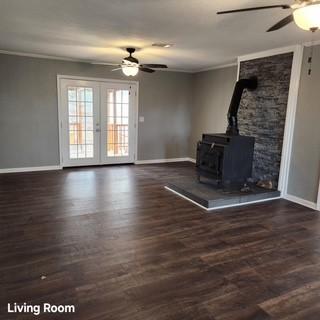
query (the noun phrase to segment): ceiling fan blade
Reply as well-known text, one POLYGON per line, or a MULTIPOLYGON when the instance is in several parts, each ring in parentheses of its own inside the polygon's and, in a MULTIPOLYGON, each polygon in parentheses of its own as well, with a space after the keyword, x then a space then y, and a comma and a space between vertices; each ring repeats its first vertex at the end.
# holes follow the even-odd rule
POLYGON ((267 32, 270 32, 278 30, 284 27, 294 21, 294 18, 292 14, 288 16, 281 20, 277 23, 267 30, 267 32))
POLYGON ((122 68, 121 66, 120 68, 116 68, 111 70, 112 72, 115 71, 123 69, 122 68))
POLYGON ((114 66, 119 66, 119 63, 115 63, 101 62, 91 62, 91 64, 95 65, 99 65, 114 66))
POLYGON ((155 72, 155 70, 152 70, 152 69, 140 66, 139 69, 140 70, 144 72, 151 73, 155 72))
POLYGON ((161 64, 144 64, 140 66, 143 66, 141 67, 152 68, 168 68, 167 65, 161 64))
POLYGON ((221 11, 216 13, 219 14, 225 14, 241 12, 252 11, 268 9, 279 8, 285 9, 289 9, 292 7, 289 5, 272 5, 270 6, 264 6, 256 7, 246 8, 233 10, 221 11))

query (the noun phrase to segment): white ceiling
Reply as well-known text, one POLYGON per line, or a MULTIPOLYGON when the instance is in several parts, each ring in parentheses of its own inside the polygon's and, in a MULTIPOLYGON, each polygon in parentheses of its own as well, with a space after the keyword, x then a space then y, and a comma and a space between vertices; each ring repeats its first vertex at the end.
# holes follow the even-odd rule
MULTIPOLYGON (((299 29, 294 23, 277 32, 265 33, 266 29, 290 13, 290 10, 275 9, 257 12, 241 13, 222 16, 216 15, 216 11, 251 6, 287 3, 292 4, 292 0, 247 0, 56 0, 0 0, 0 49, 11 51, 46 55, 90 61, 99 61, 117 63, 127 54, 120 48, 131 46, 142 48, 136 55, 142 63, 166 63, 170 68, 191 71, 195 71, 233 62, 237 56, 264 50, 311 41, 310 33, 299 29), (153 42, 165 42, 175 44, 172 48, 167 49, 150 47, 153 42)), ((315 39, 320 38, 318 33, 315 39)))

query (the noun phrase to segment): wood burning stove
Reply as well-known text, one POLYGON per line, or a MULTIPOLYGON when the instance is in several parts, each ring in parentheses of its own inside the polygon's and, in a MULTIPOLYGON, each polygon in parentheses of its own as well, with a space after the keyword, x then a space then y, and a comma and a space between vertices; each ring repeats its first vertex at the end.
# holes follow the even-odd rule
POLYGON ((232 185, 243 185, 252 174, 252 168, 254 145, 255 140, 254 137, 243 136, 239 135, 237 116, 242 94, 244 89, 255 90, 257 86, 257 79, 255 78, 237 80, 228 113, 228 126, 225 134, 203 134, 202 139, 197 145, 197 159, 196 164, 199 180, 202 176, 213 180, 216 184, 220 184, 225 186, 232 185))

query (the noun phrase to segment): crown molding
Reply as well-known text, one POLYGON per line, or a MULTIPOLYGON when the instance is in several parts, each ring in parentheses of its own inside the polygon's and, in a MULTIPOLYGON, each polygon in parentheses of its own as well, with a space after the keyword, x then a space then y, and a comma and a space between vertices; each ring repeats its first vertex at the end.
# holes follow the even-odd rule
POLYGON ((219 65, 211 67, 200 69, 193 72, 194 73, 199 73, 209 71, 220 69, 226 68, 228 67, 237 66, 237 62, 235 60, 234 62, 226 64, 219 65))
MULTIPOLYGON (((0 54, 14 55, 19 56, 35 58, 46 59, 64 61, 83 63, 92 64, 90 65, 111 66, 115 67, 115 63, 107 62, 99 62, 82 59, 71 58, 65 57, 56 56, 40 54, 37 54, 25 52, 21 52, 6 50, 1 50, 0 48, 0 54)), ((194 73, 195 72, 191 70, 179 69, 172 68, 168 68, 166 69, 157 69, 157 71, 170 72, 194 73)))
POLYGON ((79 62, 88 63, 92 63, 91 61, 78 59, 74 58, 62 57, 49 55, 39 54, 29 53, 25 52, 21 52, 6 50, 1 50, 0 48, 0 54, 14 55, 26 57, 36 58, 47 59, 64 61, 79 62))
MULTIPOLYGON (((249 54, 240 56, 236 58, 234 62, 229 63, 225 64, 217 65, 210 67, 193 70, 170 68, 159 70, 156 71, 169 72, 177 72, 193 74, 209 71, 221 69, 230 67, 237 66, 237 61, 245 61, 262 57, 270 56, 284 53, 294 51, 296 45, 272 49, 249 54)), ((95 63, 95 61, 89 61, 91 60, 73 58, 42 54, 38 54, 26 52, 13 51, 0 49, 0 54, 14 55, 26 57, 45 59, 74 62, 92 64, 92 65, 113 66, 115 65, 115 63, 107 62, 95 63)), ((302 43, 300 44, 306 47, 320 45, 320 40, 315 41, 311 41, 302 43)))
POLYGON ((303 43, 303 46, 308 47, 319 45, 320 45, 320 40, 314 40, 316 41, 311 41, 303 43))

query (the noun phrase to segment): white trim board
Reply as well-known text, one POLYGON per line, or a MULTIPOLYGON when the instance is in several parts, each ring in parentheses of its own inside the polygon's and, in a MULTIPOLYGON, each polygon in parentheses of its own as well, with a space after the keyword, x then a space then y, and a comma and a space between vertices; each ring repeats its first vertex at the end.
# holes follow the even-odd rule
POLYGON ((281 193, 282 198, 287 192, 287 188, 291 157, 293 135, 295 120, 299 88, 301 71, 303 59, 303 45, 298 45, 296 46, 289 46, 255 53, 238 57, 238 65, 237 78, 239 81, 240 67, 240 63, 244 61, 252 60, 286 53, 293 52, 293 57, 289 91, 288 98, 287 111, 284 132, 280 170, 279 177, 279 185, 278 189, 281 193))
POLYGON ((140 95, 139 81, 136 81, 135 83, 136 87, 135 96, 136 117, 135 122, 135 147, 134 158, 134 162, 137 161, 138 154, 139 134, 139 129, 138 131, 139 125, 139 103, 140 95))
POLYGON ((301 205, 312 209, 315 210, 317 210, 317 204, 313 202, 297 197, 292 195, 286 194, 283 198, 287 200, 301 205))
POLYGON ((301 47, 303 51, 303 46, 301 45, 295 45, 297 46, 292 46, 277 48, 269 50, 262 51, 245 55, 239 56, 238 55, 237 62, 238 66, 237 75, 237 80, 239 80, 240 67, 240 63, 244 61, 248 61, 263 58, 272 56, 291 52, 295 53, 298 47, 301 47))
POLYGON ((139 160, 135 161, 135 164, 139 165, 146 164, 151 164, 164 163, 181 162, 193 162, 193 159, 186 157, 184 158, 177 158, 159 159, 143 160, 139 160))
POLYGON ((269 50, 262 51, 245 55, 239 56, 238 59, 238 63, 242 61, 254 60, 257 59, 286 53, 295 51, 297 47, 301 46, 299 45, 294 45, 296 46, 291 46, 276 48, 269 50))
POLYGON ((303 61, 303 46, 296 46, 293 58, 291 74, 289 92, 288 96, 287 109, 284 132, 283 144, 282 149, 280 169, 279 178, 279 189, 281 192, 282 197, 287 194, 289 173, 292 153, 292 149, 294 129, 295 121, 299 90, 301 70, 303 61))
POLYGON ((177 195, 182 198, 187 200, 192 203, 207 211, 213 211, 221 209, 236 207, 242 206, 259 203, 268 201, 281 199, 281 197, 277 197, 266 199, 257 200, 253 201, 240 203, 228 205, 221 206, 213 208, 207 208, 203 206, 189 198, 170 188, 166 186, 164 188, 169 191, 177 195))
POLYGON ((317 201, 316 208, 319 212, 320 210, 320 179, 319 182, 318 192, 317 201))
POLYGON ((57 170, 61 170, 63 168, 59 165, 57 166, 46 166, 34 167, 30 167, 12 168, 0 169, 0 174, 7 173, 13 173, 28 172, 47 171, 57 170))

